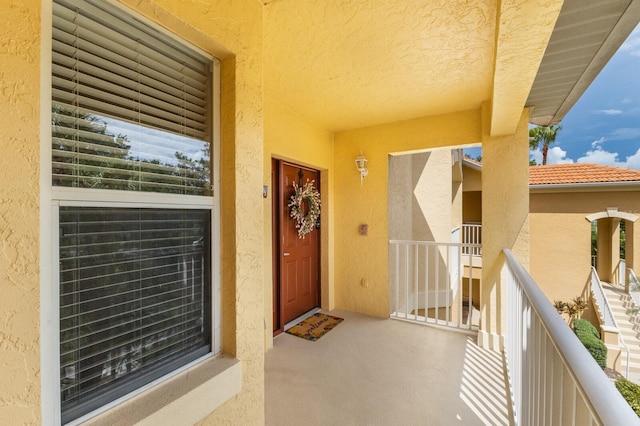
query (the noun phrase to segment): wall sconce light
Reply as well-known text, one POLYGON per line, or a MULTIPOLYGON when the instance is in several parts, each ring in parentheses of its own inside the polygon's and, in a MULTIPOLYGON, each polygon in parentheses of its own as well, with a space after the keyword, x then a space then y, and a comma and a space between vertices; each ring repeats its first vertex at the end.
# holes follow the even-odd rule
POLYGON ((356 158, 355 160, 357 168, 360 174, 361 180, 361 186, 363 183, 363 178, 368 175, 368 170, 366 166, 368 160, 366 159, 362 153, 362 151, 360 151, 360 153, 356 158))

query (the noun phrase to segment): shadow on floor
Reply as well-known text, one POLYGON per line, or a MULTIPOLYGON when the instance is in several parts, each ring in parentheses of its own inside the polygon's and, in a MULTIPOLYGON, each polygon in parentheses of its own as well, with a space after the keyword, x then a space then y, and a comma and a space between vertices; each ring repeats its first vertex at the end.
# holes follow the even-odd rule
POLYGON ((266 424, 282 426, 293 425, 509 425, 509 410, 502 358, 500 354, 480 348, 468 334, 394 320, 374 318, 345 311, 333 311, 329 313, 346 319, 315 343, 283 333, 274 340, 274 347, 267 352, 265 364, 266 424))

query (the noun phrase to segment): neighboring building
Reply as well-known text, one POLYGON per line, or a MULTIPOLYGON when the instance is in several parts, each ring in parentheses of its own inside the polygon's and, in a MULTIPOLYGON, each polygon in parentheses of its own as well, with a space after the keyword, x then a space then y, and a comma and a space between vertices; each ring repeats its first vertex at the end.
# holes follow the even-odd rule
POLYGON ((640 234, 637 220, 640 213, 640 171, 593 164, 577 163, 529 167, 531 252, 530 269, 532 275, 551 301, 556 300, 568 301, 577 296, 587 296, 592 261, 592 221, 597 223, 597 269, 600 279, 607 282, 618 283, 620 254, 620 224, 623 220, 626 232, 626 266, 635 270, 640 266, 640 234))
MULTIPOLYGON (((639 1, 561 1, 527 2, 371 1, 209 0, 5 0, 0 7, 3 24, 0 33, 0 135, 5 150, 0 175, 0 267, 2 290, 0 301, 0 424, 56 424, 87 419, 104 424, 195 424, 264 424, 264 359, 276 333, 299 312, 315 307, 349 310, 383 318, 389 317, 389 156, 446 147, 482 146, 482 278, 478 340, 483 347, 502 351, 508 329, 504 266, 506 248, 526 267, 536 261, 530 248, 527 125, 558 123, 640 20, 639 1), (313 179, 322 199, 322 215, 307 238, 299 239, 287 209, 294 182, 302 183, 313 179), (367 158, 368 175, 354 163, 360 152, 367 158)), ((438 194, 449 206, 459 202, 459 188, 451 187, 438 194)))
MULTIPOLYGON (((640 210, 640 171, 586 163, 529 166, 530 213, 529 218, 530 246, 530 273, 550 301, 568 301, 577 296, 589 298, 588 294, 592 263, 597 263, 599 279, 608 282, 618 283, 620 275, 620 224, 623 220, 626 237, 626 267, 638 270, 640 255, 640 234, 637 221, 640 210), (597 257, 592 256, 592 222, 597 232, 597 257)), ((476 223, 482 210, 481 195, 482 164, 465 158, 463 170, 463 223, 476 223)), ((584 316, 597 323, 592 310, 588 310, 584 316)))

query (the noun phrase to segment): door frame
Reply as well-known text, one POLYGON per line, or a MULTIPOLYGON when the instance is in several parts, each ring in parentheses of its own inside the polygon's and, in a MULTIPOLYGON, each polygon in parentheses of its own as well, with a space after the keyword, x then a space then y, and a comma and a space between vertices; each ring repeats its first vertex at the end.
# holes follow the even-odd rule
MULTIPOLYGON (((272 289, 273 301, 272 305, 273 327, 273 337, 284 331, 285 323, 281 322, 284 316, 282 299, 281 278, 281 268, 280 255, 282 238, 281 237, 280 208, 281 189, 280 182, 280 168, 282 164, 287 164, 305 170, 312 172, 317 173, 318 177, 316 184, 318 191, 321 192, 320 183, 321 171, 311 167, 289 161, 276 158, 272 158, 271 165, 272 209, 272 289)), ((318 270, 317 301, 318 299, 317 307, 321 307, 321 288, 322 278, 321 259, 322 255, 321 250, 321 227, 314 230, 318 232, 317 245, 317 266, 318 270)))

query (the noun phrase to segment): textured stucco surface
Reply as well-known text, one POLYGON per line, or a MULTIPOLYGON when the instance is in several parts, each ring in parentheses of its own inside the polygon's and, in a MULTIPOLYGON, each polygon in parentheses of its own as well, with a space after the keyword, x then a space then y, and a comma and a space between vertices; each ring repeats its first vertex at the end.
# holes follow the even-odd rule
POLYGON ((4 149, 0 171, 0 263, 0 286, 2 292, 0 306, 0 424, 36 424, 40 422, 39 271, 39 143, 40 15, 40 2, 32 0, 6 0, 0 6, 0 102, 2 112, 0 116, 0 137, 4 149))
POLYGON ((162 25, 179 27, 191 41, 223 59, 222 66, 222 172, 222 254, 223 348, 242 361, 243 380, 241 393, 203 420, 201 424, 261 424, 264 417, 264 354, 263 245, 263 202, 260 190, 263 178, 262 43, 262 7, 257 1, 247 0, 237 2, 185 0, 179 2, 164 0, 153 2, 141 0, 122 1, 136 8, 152 19, 160 20, 162 25))
POLYGON ((514 135, 493 138, 487 137, 483 142, 483 161, 482 190, 483 262, 481 296, 481 332, 484 337, 491 337, 491 343, 484 341, 494 349, 499 349, 498 337, 504 333, 504 318, 502 314, 505 301, 505 289, 500 276, 504 260, 502 252, 504 248, 510 249, 525 268, 529 267, 529 225, 528 221, 529 207, 528 166, 528 111, 524 110, 521 116, 517 130, 514 135))
MULTIPOLYGON (((231 3, 226 1, 171 1, 125 0, 122 2, 223 60, 223 174, 222 205, 223 281, 224 349, 242 361, 242 392, 202 422, 206 424, 262 424, 264 417, 263 244, 263 215, 261 194, 263 150, 262 83, 262 4, 252 0, 231 3)), ((0 266, 3 295, 0 302, 0 388, 0 424, 40 424, 39 289, 39 180, 40 142, 39 137, 40 83, 40 1, 2 1, 0 13, 3 23, 0 33, 0 95, 4 113, 0 115, 0 129, 6 150, 0 173, 2 184, 0 188, 0 266)))
MULTIPOLYGON (((484 212, 486 231, 495 243, 487 249, 492 263, 498 266, 501 247, 513 247, 526 266, 526 209, 523 217, 521 184, 526 173, 526 122, 520 116, 524 103, 521 94, 533 81, 533 65, 550 29, 558 1, 528 2, 526 8, 516 1, 473 0, 468 2, 391 0, 387 2, 297 0, 293 1, 221 0, 119 0, 222 60, 222 201, 223 349, 242 361, 242 392, 203 420, 201 424, 260 424, 264 422, 264 360, 266 319, 270 317, 269 253, 270 248, 269 201, 262 198, 262 185, 269 183, 270 157, 285 158, 319 168, 322 172, 323 220, 323 306, 335 299, 335 307, 382 317, 388 316, 388 154, 435 148, 476 144, 493 131, 492 120, 505 129, 518 124, 516 135, 500 138, 485 138, 485 172, 491 177, 484 187, 492 211, 484 212), (369 174, 361 187, 353 161, 361 149, 368 160, 369 174), (529 18, 540 14, 545 19, 530 33, 529 18), (369 236, 358 235, 358 224, 369 224, 369 236), (360 278, 369 278, 369 288, 360 286, 360 278), (346 78, 353 83, 349 87, 339 83, 346 78), (531 61, 525 57, 532 41, 531 61)), ((39 268, 39 220, 40 2, 33 0, 5 0, 0 6, 0 97, 3 107, 0 129, 6 151, 0 173, 0 272, 3 294, 0 304, 0 387, 0 423, 40 423, 39 268)), ((498 285, 484 293, 491 309, 483 318, 490 332, 500 332, 498 285)), ((484 277, 498 281, 496 269, 484 277)))
POLYGON ((496 31, 496 43, 494 77, 492 93, 492 113, 490 135, 496 136, 513 134, 516 130, 522 108, 525 104, 561 8, 564 0, 537 0, 524 2, 517 0, 498 0, 499 16, 496 31), (536 23, 531 25, 534 18, 536 23))
MULTIPOLYGON (((345 309, 380 317, 388 317, 388 242, 389 238, 388 205, 389 190, 388 181, 389 154, 443 147, 478 143, 481 139, 481 112, 476 110, 393 123, 335 134, 335 170, 336 182, 340 182, 340 189, 335 192, 335 286, 336 308, 345 309), (354 161, 361 149, 368 161, 369 173, 362 186, 354 161), (358 234, 359 224, 369 224, 369 233, 366 237, 358 234), (361 278, 368 278, 369 287, 361 287, 361 278)), ((447 184, 450 204, 451 185, 450 178, 447 184)))
POLYGON ((332 131, 358 128, 410 118, 474 109, 491 96, 496 12, 496 3, 492 0, 474 0, 461 3, 446 0, 424 1, 388 0, 381 2, 342 0, 336 1, 297 0, 268 2, 265 14, 265 72, 283 101, 332 131))

